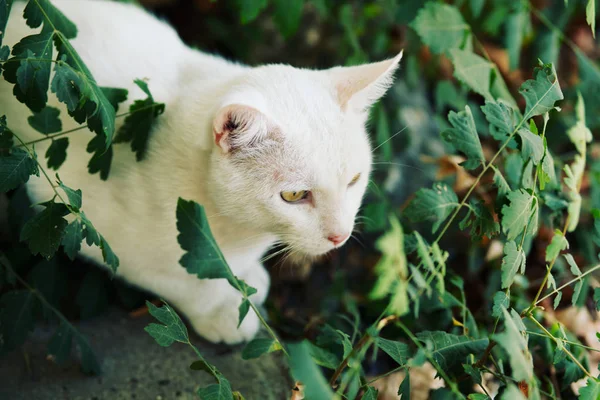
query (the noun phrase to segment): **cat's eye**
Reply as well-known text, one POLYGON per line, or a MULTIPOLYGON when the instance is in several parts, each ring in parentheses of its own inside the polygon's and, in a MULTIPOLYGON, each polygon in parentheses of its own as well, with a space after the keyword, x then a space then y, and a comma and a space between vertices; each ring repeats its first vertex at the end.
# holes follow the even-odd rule
POLYGON ((284 191, 280 193, 282 199, 287 202, 290 203, 295 203, 307 198, 310 192, 307 190, 303 190, 299 191, 284 191))
POLYGON ((355 175, 348 185, 349 187, 352 186, 357 183, 361 176, 361 174, 359 173, 355 175))

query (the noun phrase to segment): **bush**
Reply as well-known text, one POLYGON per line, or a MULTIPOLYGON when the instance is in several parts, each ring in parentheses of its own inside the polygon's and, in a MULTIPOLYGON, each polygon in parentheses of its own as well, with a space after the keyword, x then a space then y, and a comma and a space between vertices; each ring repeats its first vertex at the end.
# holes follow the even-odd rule
MULTIPOLYGON (((593 315, 600 309, 600 290, 596 278, 600 265, 600 151, 593 141, 600 129, 600 69, 592 58, 600 53, 592 37, 595 30, 595 0, 555 2, 543 7, 535 3, 476 0, 448 2, 390 1, 362 2, 256 0, 210 3, 201 17, 207 29, 199 42, 248 62, 283 60, 313 67, 381 59, 405 49, 402 77, 372 115, 375 170, 362 215, 362 246, 348 245, 319 270, 307 282, 312 297, 304 303, 302 290, 292 288, 290 301, 276 287, 272 296, 297 314, 292 318, 269 305, 270 326, 261 316, 267 334, 248 343, 241 354, 246 360, 279 351, 289 362, 291 373, 308 399, 343 398, 376 399, 383 379, 399 370, 407 372, 397 391, 408 399, 411 385, 409 371, 430 363, 446 386, 431 392, 432 398, 562 398, 599 399, 600 395, 596 353, 600 347, 581 335, 581 328, 560 319, 558 309, 575 307, 593 315), (242 26, 224 26, 224 22, 240 19, 242 26)), ((115 271, 120 261, 84 214, 83 193, 50 176, 49 169, 58 169, 66 157, 68 132, 61 131, 58 109, 45 106, 49 88, 67 106, 72 117, 97 134, 88 146, 90 172, 109 179, 111 143, 129 141, 138 159, 143 158, 150 127, 164 109, 143 81, 136 81, 148 98, 136 101, 126 113, 115 112, 128 93, 121 89, 99 87, 69 42, 76 34, 75 26, 46 0, 29 0, 24 16, 31 27, 48 26, 35 39, 55 46, 57 53, 41 52, 26 38, 12 49, 0 47, 4 79, 15 85, 15 96, 33 111, 29 124, 53 142, 44 162, 34 151, 33 142, 25 143, 5 116, 0 119, 0 191, 9 193, 14 239, 1 254, 0 354, 19 347, 25 340, 41 307, 42 317, 59 323, 47 351, 58 364, 69 358, 73 340, 78 347, 84 372, 100 373, 100 366, 89 344, 64 315, 60 294, 66 292, 66 262, 74 259, 84 239, 102 249, 105 262, 115 271), (56 193, 35 216, 24 204, 22 186, 31 175, 42 173, 56 193), (115 118, 124 118, 124 126, 115 134, 115 118), (19 76, 39 76, 28 86, 19 76), (57 72, 49 83, 51 64, 57 72)), ((145 329, 164 347, 178 341, 191 346, 200 359, 190 367, 210 373, 217 382, 197 392, 201 399, 243 398, 231 383, 191 343, 185 326, 171 307, 146 304, 157 321, 145 329)), ((213 244, 197 238, 211 234, 201 205, 180 198, 177 211, 180 244, 185 251, 213 244)), ((240 322, 253 305, 248 297, 255 290, 234 276, 222 256, 218 266, 211 265, 211 278, 227 279, 240 293, 240 322)), ((208 278, 207 262, 194 251, 189 265, 200 278, 208 278)), ((0 0, 0 32, 4 29, 12 1, 0 0)), ((177 7, 161 11, 175 20, 177 7)))

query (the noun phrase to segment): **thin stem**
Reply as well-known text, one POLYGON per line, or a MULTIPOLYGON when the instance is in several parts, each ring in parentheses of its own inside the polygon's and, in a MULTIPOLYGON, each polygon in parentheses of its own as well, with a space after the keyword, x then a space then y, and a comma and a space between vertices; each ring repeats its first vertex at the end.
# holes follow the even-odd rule
MULTIPOLYGON (((531 313, 527 313, 527 317, 542 330, 546 334, 548 338, 552 339, 557 345, 559 341, 563 339, 558 339, 551 334, 540 322, 535 319, 531 313)), ((563 347, 563 350, 572 361, 590 378, 595 379, 580 362, 570 351, 563 347)))
POLYGON ((0 64, 5 64, 13 62, 27 61, 31 60, 34 61, 38 61, 52 63, 58 63, 59 61, 51 59, 39 58, 32 57, 18 58, 14 58, 14 57, 7 60, 1 61, 0 60, 0 64))
POLYGON ((371 337, 369 333, 365 333, 361 338, 358 343, 354 346, 352 350, 336 369, 333 374, 329 381, 329 386, 333 386, 347 365, 350 359, 364 346, 370 341, 371 337))
POLYGON ((18 282, 39 299, 47 309, 51 310, 62 322, 69 326, 72 330, 77 331, 75 327, 68 321, 64 315, 48 302, 42 294, 36 289, 28 284, 12 267, 9 261, 4 252, 0 251, 0 264, 5 268, 15 277, 18 282))
MULTIPOLYGON (((565 44, 577 55, 586 58, 588 58, 582 50, 570 39, 557 27, 541 12, 528 2, 524 2, 530 10, 544 25, 555 33, 561 41, 565 44)), ((596 64, 590 61, 590 65, 595 72, 600 78, 600 70, 596 65, 596 64)))
MULTIPOLYGON (((586 349, 587 350, 596 352, 600 352, 600 349, 598 349, 575 342, 564 339, 559 339, 562 341, 569 344, 586 349)), ((538 333, 539 332, 529 331, 524 331, 527 333, 533 335, 542 337, 546 337, 546 335, 538 333)))
POLYGON ((369 386, 376 381, 383 378, 388 376, 403 369, 408 368, 404 365, 393 369, 383 374, 377 376, 369 381, 363 385, 361 387, 365 387, 369 386))
POLYGON ((423 350, 426 356, 430 362, 435 368, 439 374, 454 393, 459 397, 464 399, 464 395, 460 392, 456 386, 456 383, 449 378, 449 377, 438 364, 431 354, 426 350, 416 336, 399 320, 397 320, 396 323, 415 344, 419 349, 423 350))
MULTIPOLYGON (((51 140, 57 137, 88 128, 88 123, 75 128, 65 131, 53 134, 47 135, 45 137, 31 141, 23 143, 15 147, 20 147, 48 140, 51 140)), ((153 104, 136 109, 136 110, 123 113, 116 115, 114 119, 119 118, 140 112, 149 109, 157 107, 162 105, 162 103, 153 103, 153 104)))
MULTIPOLYGON (((559 292, 566 287, 582 279, 586 276, 599 269, 600 269, 600 264, 598 264, 584 273, 578 276, 561 286, 549 293, 545 296, 538 300, 534 300, 534 305, 536 305, 551 296, 559 292)), ((543 285, 540 287, 542 288, 545 286, 543 285)))

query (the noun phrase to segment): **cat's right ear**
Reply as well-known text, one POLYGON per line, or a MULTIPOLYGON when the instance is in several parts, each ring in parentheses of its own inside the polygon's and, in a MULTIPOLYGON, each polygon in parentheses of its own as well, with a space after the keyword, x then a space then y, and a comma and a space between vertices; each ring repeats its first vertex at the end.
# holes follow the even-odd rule
POLYGON ((217 113, 213 121, 213 136, 216 145, 220 147, 223 153, 229 153, 238 149, 253 146, 267 135, 269 127, 268 119, 263 113, 252 107, 240 104, 233 104, 222 107, 217 113))

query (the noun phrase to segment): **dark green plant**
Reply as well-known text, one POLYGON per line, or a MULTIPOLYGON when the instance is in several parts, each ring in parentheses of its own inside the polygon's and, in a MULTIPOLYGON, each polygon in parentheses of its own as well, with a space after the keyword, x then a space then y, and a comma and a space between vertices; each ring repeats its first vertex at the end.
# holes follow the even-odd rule
MULTIPOLYGON (((186 252, 180 265, 203 279, 225 279, 240 292, 240 323, 251 308, 259 315, 268 335, 249 342, 241 354, 244 360, 279 351, 288 360, 292 376, 303 383, 306 399, 377 399, 376 381, 396 371, 418 367, 429 361, 447 386, 432 393, 433 398, 489 399, 481 374, 489 372, 500 385, 499 399, 572 397, 570 382, 587 379, 578 397, 586 400, 600 398, 600 381, 590 371, 585 352, 592 351, 561 324, 548 324, 543 304, 551 298, 555 309, 570 295, 572 306, 581 307, 591 300, 600 311, 600 289, 591 286, 591 279, 600 267, 600 159, 589 148, 600 126, 600 69, 565 33, 570 20, 580 12, 595 32, 595 0, 559 2, 541 10, 526 1, 476 0, 451 2, 385 0, 369 2, 234 0, 226 3, 250 29, 256 29, 261 19, 272 17, 282 36, 290 39, 299 28, 307 8, 338 28, 341 42, 337 61, 355 63, 384 57, 397 50, 389 33, 395 26, 409 24, 403 84, 416 88, 432 81, 430 91, 435 93, 435 121, 441 134, 431 139, 444 150, 436 156, 458 155, 462 162, 454 167, 471 178, 468 185, 455 192, 451 174, 415 191, 413 199, 405 204, 386 184, 386 171, 375 172, 364 214, 380 259, 374 268, 375 280, 359 313, 354 300, 344 300, 349 322, 342 327, 331 318, 318 326, 317 334, 298 342, 284 342, 248 298, 256 290, 233 275, 212 237, 201 205, 180 198, 176 212, 180 245, 186 252), (507 50, 509 70, 531 65, 532 77, 515 86, 492 60, 484 43, 491 39, 507 50), (565 85, 555 67, 565 51, 576 58, 578 82, 565 85), (486 278, 484 307, 474 307, 466 280, 476 274, 486 278), (481 254, 492 242, 502 244, 501 260, 484 262, 481 254), (382 353, 389 357, 386 371, 376 376, 366 371, 382 353), (537 371, 551 363, 561 381, 558 387, 537 371), (542 254, 544 271, 537 281, 530 272, 536 263, 534 250, 542 254), (452 76, 438 77, 444 63, 452 64, 452 76), (550 240, 543 242, 543 229, 553 232, 550 240), (466 262, 465 253, 481 260, 466 262), (418 58, 426 45, 426 61, 418 58), (589 190, 582 191, 583 180, 589 182, 589 190), (208 251, 220 257, 207 259, 208 251)), ((83 239, 102 248, 106 263, 116 270, 119 260, 82 211, 82 193, 50 178, 45 168, 58 169, 65 158, 70 130, 62 132, 58 110, 45 106, 49 88, 66 104, 71 116, 97 134, 87 148, 93 154, 87 169, 109 179, 112 142, 130 141, 138 160, 143 157, 150 126, 164 109, 141 80, 136 82, 148 96, 135 102, 127 113, 117 114, 118 104, 126 98, 126 90, 99 87, 69 42, 77 33, 76 27, 46 0, 30 0, 24 16, 31 27, 43 26, 42 33, 25 38, 11 49, 0 47, 4 79, 15 84, 15 96, 34 112, 28 123, 45 137, 25 144, 4 116, 0 121, 0 188, 4 193, 26 182, 30 175, 42 173, 56 192, 40 214, 28 218, 19 235, 33 253, 50 259, 61 246, 68 257, 74 258, 83 239), (39 140, 52 140, 46 168, 39 160, 32 145, 39 140), (114 133, 114 119, 127 117, 121 131, 114 133), (24 85, 19 76, 32 76, 31 85, 24 85), (57 72, 50 83, 50 66, 57 72), (64 216, 75 215, 70 225, 64 216)), ((12 267, 8 255, 1 255, 2 281, 20 289, 5 290, 0 301, 1 353, 22 345, 33 324, 34 305, 39 302, 61 321, 48 349, 58 363, 69 356, 73 337, 81 352, 84 370, 98 373, 99 367, 86 341, 46 297, 12 267)), ((191 346, 199 358, 190 368, 204 371, 215 377, 215 383, 197 392, 201 399, 240 399, 243 395, 191 343, 184 324, 167 304, 159 308, 147 303, 151 313, 160 323, 145 328, 162 347, 178 342, 191 346)), ((403 160, 396 113, 408 100, 393 92, 374 112, 374 163, 390 169, 403 160)), ((12 1, 0 0, 0 27, 3 31, 12 1)), ((397 391, 408 398, 411 382, 408 373, 397 391)), ((420 132, 407 132, 415 142, 420 132)))

